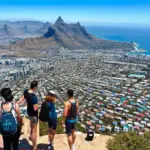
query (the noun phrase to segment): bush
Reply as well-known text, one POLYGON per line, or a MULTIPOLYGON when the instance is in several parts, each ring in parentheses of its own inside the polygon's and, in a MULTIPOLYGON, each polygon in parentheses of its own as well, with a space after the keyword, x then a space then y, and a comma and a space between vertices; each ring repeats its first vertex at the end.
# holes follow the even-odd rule
MULTIPOLYGON (((43 136, 48 134, 48 124, 46 123, 40 122, 39 126, 40 130, 40 136, 43 136)), ((59 117, 58 120, 58 122, 56 132, 58 134, 64 134, 65 132, 64 133, 64 128, 62 126, 62 121, 63 117, 59 117)), ((85 132, 85 130, 83 127, 82 128, 80 123, 77 123, 76 126, 77 131, 84 132, 85 132)))
POLYGON ((114 138, 107 141, 107 146, 106 146, 108 150, 150 150, 150 133, 148 132, 143 135, 144 136, 139 136, 135 133, 137 132, 130 132, 126 133, 123 133, 117 134, 114 138))

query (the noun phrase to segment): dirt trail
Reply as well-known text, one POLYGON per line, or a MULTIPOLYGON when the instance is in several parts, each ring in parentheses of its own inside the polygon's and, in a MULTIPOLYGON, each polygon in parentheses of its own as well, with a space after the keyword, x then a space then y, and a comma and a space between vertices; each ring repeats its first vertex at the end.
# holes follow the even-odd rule
MULTIPOLYGON (((91 142, 87 142, 85 139, 86 135, 78 132, 76 142, 75 144, 76 150, 107 150, 105 146, 108 139, 112 137, 109 136, 101 135, 96 135, 93 141, 91 142)), ((31 150, 31 143, 28 138, 30 133, 30 124, 28 119, 24 118, 24 125, 22 129, 22 130, 24 133, 20 138, 20 150, 31 150)), ((61 134, 63 135, 56 135, 55 141, 54 142, 54 146, 55 150, 69 150, 66 135, 61 134)), ((38 143, 40 150, 47 150, 48 137, 46 136, 42 136, 44 137, 38 137, 38 143)), ((0 138, 0 150, 2 149, 3 145, 3 143, 1 137, 0 138)), ((39 132, 39 128, 38 126, 38 130, 39 132)))

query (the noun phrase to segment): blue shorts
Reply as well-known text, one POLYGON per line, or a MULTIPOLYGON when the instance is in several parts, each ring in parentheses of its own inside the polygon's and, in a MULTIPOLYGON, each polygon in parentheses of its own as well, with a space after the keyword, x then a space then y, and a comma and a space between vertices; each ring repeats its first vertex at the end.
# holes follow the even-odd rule
POLYGON ((76 122, 72 123, 65 121, 66 129, 66 134, 68 135, 72 133, 72 130, 76 130, 75 129, 76 122))
POLYGON ((57 126, 57 119, 49 119, 48 123, 48 127, 54 130, 56 130, 57 126))

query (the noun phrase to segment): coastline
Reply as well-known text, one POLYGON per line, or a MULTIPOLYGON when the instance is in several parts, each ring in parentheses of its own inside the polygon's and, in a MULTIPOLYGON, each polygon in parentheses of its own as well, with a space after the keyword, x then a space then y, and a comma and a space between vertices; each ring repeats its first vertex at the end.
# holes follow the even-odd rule
MULTIPOLYGON (((143 56, 144 55, 150 56, 150 50, 145 50, 141 47, 140 46, 139 44, 133 41, 133 42, 135 46, 135 52, 140 54, 140 52, 143 56)), ((103 37, 97 37, 105 40, 110 40, 118 42, 126 42, 130 43, 131 41, 120 40, 116 40, 112 39, 102 36, 103 37)))

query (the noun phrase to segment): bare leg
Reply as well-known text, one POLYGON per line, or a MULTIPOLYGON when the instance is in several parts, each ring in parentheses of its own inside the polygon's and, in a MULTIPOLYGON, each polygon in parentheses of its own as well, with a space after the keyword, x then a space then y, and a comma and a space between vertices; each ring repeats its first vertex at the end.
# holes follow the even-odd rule
POLYGON ((53 144, 55 135, 56 134, 56 130, 54 130, 51 128, 49 128, 48 135, 50 144, 53 144))
POLYGON ((74 144, 76 139, 76 133, 74 129, 72 132, 72 144, 74 144))
POLYGON ((31 122, 31 133, 30 138, 33 144, 33 149, 36 149, 37 147, 37 124, 32 124, 31 122))
POLYGON ((73 147, 73 141, 72 134, 68 134, 70 135, 67 135, 69 147, 70 147, 70 150, 73 150, 72 145, 73 147))

